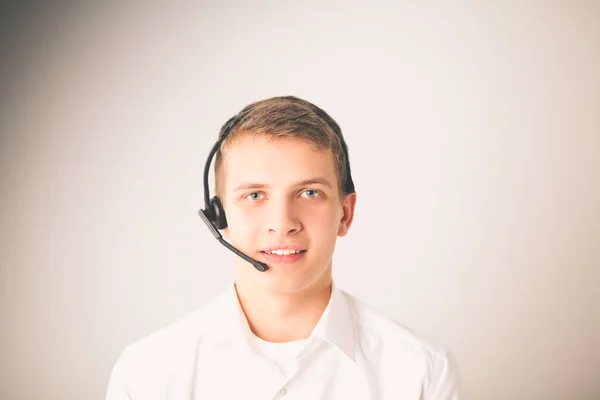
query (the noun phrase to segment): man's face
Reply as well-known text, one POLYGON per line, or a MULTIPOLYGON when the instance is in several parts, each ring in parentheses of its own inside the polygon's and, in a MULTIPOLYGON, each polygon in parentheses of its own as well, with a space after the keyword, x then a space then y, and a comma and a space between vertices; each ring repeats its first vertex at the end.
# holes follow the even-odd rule
POLYGON ((275 138, 260 134, 239 136, 227 149, 223 165, 224 169, 223 200, 228 226, 223 232, 225 238, 233 245, 249 256, 268 265, 269 271, 260 272, 244 260, 238 258, 236 268, 236 280, 259 286, 261 290, 288 293, 309 290, 330 282, 333 250, 338 236, 345 236, 353 218, 356 194, 347 195, 342 201, 338 188, 338 183, 332 151, 317 150, 307 142, 285 138, 275 138), (279 260, 265 254, 265 250, 281 248, 287 246, 293 246, 306 251, 299 255, 279 256, 279 260), (302 183, 316 180, 321 182, 302 183))

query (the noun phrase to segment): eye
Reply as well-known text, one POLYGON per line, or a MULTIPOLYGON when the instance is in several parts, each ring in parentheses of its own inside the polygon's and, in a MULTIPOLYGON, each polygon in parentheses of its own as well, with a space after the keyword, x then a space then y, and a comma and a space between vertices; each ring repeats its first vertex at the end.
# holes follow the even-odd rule
POLYGON ((255 192, 251 193, 244 197, 247 199, 255 201, 261 199, 258 197, 263 195, 263 194, 258 192, 255 192))
POLYGON ((320 193, 316 190, 310 189, 303 191, 303 194, 306 194, 306 196, 300 196, 303 197, 312 198, 319 197, 320 195, 320 193))

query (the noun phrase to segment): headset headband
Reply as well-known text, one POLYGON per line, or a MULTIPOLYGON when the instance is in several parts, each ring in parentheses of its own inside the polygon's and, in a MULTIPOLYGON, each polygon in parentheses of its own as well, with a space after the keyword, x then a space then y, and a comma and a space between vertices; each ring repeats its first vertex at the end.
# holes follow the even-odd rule
MULTIPOLYGON (((243 111, 228 120, 222 127, 217 141, 211 150, 205 165, 204 176, 204 195, 205 205, 208 209, 210 203, 209 178, 210 166, 213 158, 223 142, 228 136, 233 128, 247 115, 254 109, 250 108, 243 111)), ((332 119, 321 109, 313 105, 313 111, 324 121, 329 125, 341 141, 341 145, 344 155, 346 167, 346 188, 345 192, 348 194, 355 192, 355 188, 351 173, 347 146, 340 129, 339 125, 332 119)))

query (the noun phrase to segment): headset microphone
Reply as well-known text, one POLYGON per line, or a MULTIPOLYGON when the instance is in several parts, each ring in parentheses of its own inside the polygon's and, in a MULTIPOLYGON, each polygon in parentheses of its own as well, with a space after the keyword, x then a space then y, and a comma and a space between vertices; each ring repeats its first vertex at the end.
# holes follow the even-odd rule
POLYGON ((227 248, 240 257, 246 261, 252 264, 258 271, 265 272, 269 267, 264 263, 257 261, 246 255, 240 251, 223 239, 220 233, 210 221, 207 216, 207 210, 200 210, 199 214, 207 225, 217 240, 227 248))

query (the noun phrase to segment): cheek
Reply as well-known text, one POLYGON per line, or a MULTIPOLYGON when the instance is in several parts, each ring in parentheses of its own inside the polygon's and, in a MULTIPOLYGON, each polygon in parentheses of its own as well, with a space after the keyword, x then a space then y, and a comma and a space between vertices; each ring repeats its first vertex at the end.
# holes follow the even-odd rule
POLYGON ((257 225, 260 220, 260 215, 257 210, 247 209, 236 207, 230 207, 226 212, 226 216, 228 221, 228 225, 235 227, 235 230, 250 230, 257 225))
POLYGON ((331 206, 313 210, 313 212, 307 213, 303 220, 305 227, 310 230, 316 235, 323 238, 322 240, 335 240, 339 228, 340 220, 342 216, 341 212, 335 207, 331 206))
POLYGON ((316 207, 311 214, 312 218, 318 219, 325 223, 336 225, 341 218, 342 210, 340 206, 334 203, 330 203, 328 202, 320 207, 316 207))
POLYGON ((227 223, 228 223, 227 231, 229 238, 233 243, 242 244, 248 242, 258 229, 256 219, 238 209, 229 207, 226 212, 227 223))

